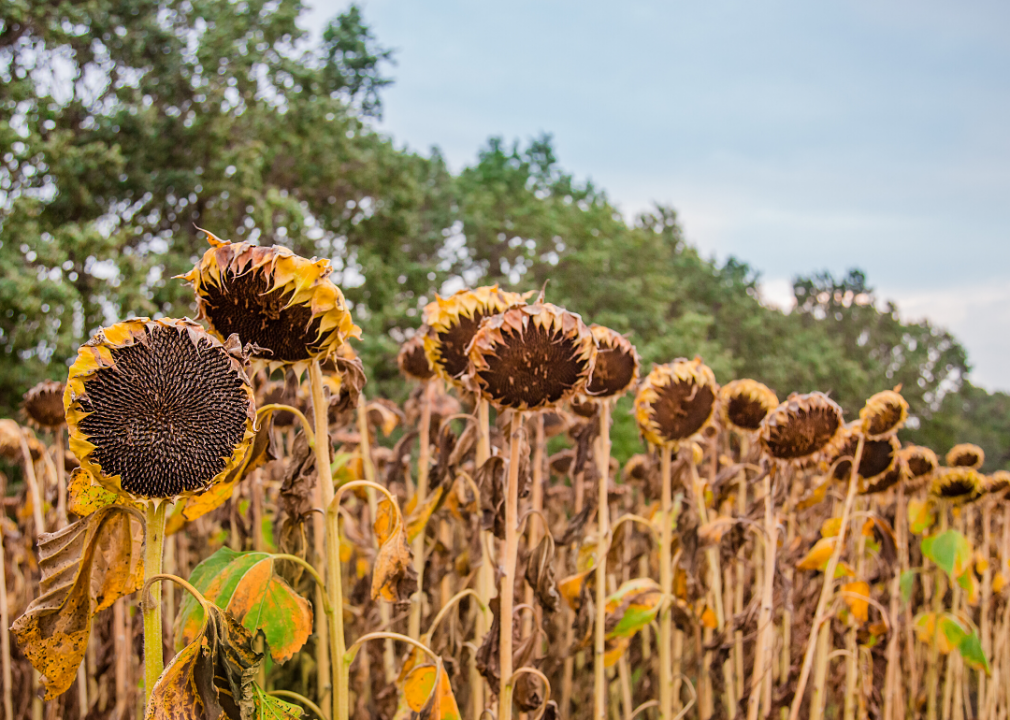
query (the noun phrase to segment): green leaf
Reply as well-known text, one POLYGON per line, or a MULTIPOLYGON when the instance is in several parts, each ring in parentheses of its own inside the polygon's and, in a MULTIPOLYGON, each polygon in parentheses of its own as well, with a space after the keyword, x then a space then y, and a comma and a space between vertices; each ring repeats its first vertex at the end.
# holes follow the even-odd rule
POLYGON ((253 685, 253 698, 256 712, 255 720, 296 720, 303 717, 303 712, 302 708, 267 694, 257 685, 253 685))
POLYGON ((900 580, 900 590, 902 602, 907 604, 910 601, 914 588, 917 571, 915 570, 908 570, 901 573, 900 580))
POLYGON ((938 535, 925 538, 922 542, 922 551, 924 556, 928 558, 947 573, 952 580, 963 573, 966 568, 970 566, 973 554, 972 546, 966 537, 956 530, 949 530, 938 535))
MULTIPOLYGON (((304 645, 312 630, 312 609, 307 600, 295 592, 276 572, 276 562, 271 554, 259 552, 238 553, 226 547, 219 550, 193 570, 189 581, 211 602, 235 616, 250 633, 263 632, 272 658, 278 662, 285 662, 304 645)), ((177 647, 181 648, 190 642, 198 633, 203 621, 203 610, 195 600, 187 594, 182 604, 177 623, 177 647)))
POLYGON ((650 578, 639 578, 622 584, 620 588, 606 600, 606 639, 632 636, 655 619, 661 604, 662 592, 658 584, 650 578))
POLYGON ((974 669, 984 671, 987 676, 991 674, 990 665, 983 651, 979 637, 974 630, 962 639, 958 645, 958 649, 967 664, 974 669))
POLYGON ((943 614, 940 619, 940 628, 950 645, 954 647, 959 647, 961 643, 968 635, 961 625, 959 621, 950 614, 943 614))

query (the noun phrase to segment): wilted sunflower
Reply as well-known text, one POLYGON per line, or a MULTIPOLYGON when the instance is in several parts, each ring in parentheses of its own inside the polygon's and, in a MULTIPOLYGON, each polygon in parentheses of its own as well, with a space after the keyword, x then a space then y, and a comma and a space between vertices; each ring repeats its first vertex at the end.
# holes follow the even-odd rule
POLYGON ((408 378, 423 382, 433 377, 435 373, 431 366, 425 353, 424 338, 427 333, 427 328, 422 327, 415 335, 401 345, 397 358, 398 365, 402 374, 408 378))
POLYGON ((883 492, 898 484, 901 480, 903 476, 902 465, 903 462, 899 456, 891 468, 859 488, 860 495, 869 495, 883 492))
POLYGON ((271 370, 288 364, 302 369, 312 360, 327 357, 349 337, 359 337, 361 330, 354 325, 341 290, 328 278, 332 270, 328 259, 307 260, 280 246, 260 247, 245 242, 231 243, 206 233, 211 247, 192 271, 181 277, 192 285, 196 295, 200 319, 206 320, 213 334, 221 341, 233 334, 237 334, 243 346, 252 346, 253 357, 267 364, 271 370))
POLYGON ((909 479, 917 479, 927 477, 933 473, 939 465, 938 459, 933 451, 927 447, 916 445, 909 445, 901 450, 900 454, 904 462, 904 467, 907 468, 909 479))
POLYGON ((530 305, 518 305, 485 320, 473 338, 469 351, 470 363, 468 373, 472 383, 484 398, 498 407, 523 411, 552 407, 583 391, 596 357, 596 346, 591 333, 579 316, 549 303, 538 303, 530 305))
POLYGON ((984 451, 979 446, 968 443, 962 443, 954 446, 946 455, 947 467, 964 467, 977 470, 983 465, 985 458, 984 451))
POLYGON ((830 452, 841 439, 843 424, 842 409, 823 393, 815 392, 804 395, 794 394, 767 415, 762 424, 760 432, 760 441, 767 454, 778 461, 799 462, 812 462, 822 455, 830 452))
POLYGON ((86 470, 108 489, 143 498, 172 498, 206 489, 242 461, 253 437, 255 406, 253 391, 246 375, 235 337, 225 345, 209 334, 198 324, 189 320, 137 318, 102 329, 81 348, 70 370, 64 397, 71 448, 86 470))
POLYGON ((671 363, 655 366, 640 386, 635 399, 635 415, 640 431, 647 441, 654 445, 662 447, 674 446, 704 431, 713 421, 717 395, 719 388, 712 370, 697 357, 693 360, 679 359, 671 363))
POLYGON ((862 431, 868 440, 876 440, 895 434, 904 424, 908 416, 908 403, 895 389, 879 392, 870 397, 860 412, 860 418, 862 425, 862 431))
POLYGON ((458 384, 468 368, 467 349, 483 319, 498 314, 510 307, 524 302, 524 295, 501 290, 495 285, 461 290, 446 299, 436 295, 436 300, 428 304, 424 311, 424 322, 429 328, 424 337, 424 348, 431 366, 439 376, 450 382, 458 384))
MULTIPOLYGON (((857 474, 858 478, 867 483, 872 483, 881 476, 888 473, 895 468, 900 450, 900 445, 895 437, 891 436, 881 439, 865 439, 857 474)), ((852 468, 852 461, 856 452, 862 427, 856 423, 849 423, 843 430, 839 438, 838 450, 834 454, 834 459, 843 458, 834 466, 833 477, 838 480, 849 480, 852 468)))
POLYGON ((933 481, 930 490, 930 495, 956 504, 962 504, 972 502, 982 496, 986 490, 986 484, 981 475, 974 468, 963 467, 948 467, 940 469, 933 481))
POLYGON ((625 337, 604 326, 592 324, 590 330, 597 344, 597 355, 592 376, 586 388, 586 395, 602 398, 610 398, 622 396, 629 390, 638 378, 639 370, 639 360, 635 348, 625 337))
POLYGON ((1010 472, 1003 470, 998 470, 987 478, 987 491, 991 494, 996 495, 1010 489, 1010 472))
POLYGON ((740 433, 753 433, 760 429, 761 423, 768 414, 778 406, 779 402, 774 392, 762 383, 749 379, 740 379, 732 381, 719 390, 719 403, 720 415, 725 426, 740 433))
POLYGON ((64 384, 60 382, 51 380, 45 380, 32 387, 23 397, 23 410, 29 421, 37 427, 51 430, 61 427, 65 422, 65 418, 63 402, 64 384))

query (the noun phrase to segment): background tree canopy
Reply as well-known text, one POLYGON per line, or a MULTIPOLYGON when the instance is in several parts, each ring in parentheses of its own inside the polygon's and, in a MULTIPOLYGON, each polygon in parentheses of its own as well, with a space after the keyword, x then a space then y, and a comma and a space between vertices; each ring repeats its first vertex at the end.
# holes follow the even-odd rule
MULTIPOLYGON (((599 189, 562 171, 547 135, 520 146, 492 137, 472 165, 453 175, 436 148, 426 156, 400 150, 370 124, 379 113, 391 53, 373 37, 357 6, 332 21, 315 47, 295 23, 304 8, 298 0, 102 0, 81 4, 11 0, 0 14, 0 413, 15 413, 23 392, 43 377, 63 378, 77 347, 98 327, 131 315, 193 315, 191 293, 174 276, 188 270, 205 248, 198 226, 230 239, 283 244, 304 255, 330 257, 364 334, 358 349, 369 369, 370 393, 401 396, 394 352, 420 323, 420 310, 436 293, 493 281, 523 290, 547 286, 548 299, 631 336, 647 364, 700 354, 723 382, 746 375, 764 381, 780 394, 825 390, 844 406, 850 419, 871 393, 901 384, 914 414, 906 437, 944 452, 957 441, 979 442, 987 452, 987 470, 1010 466, 1010 396, 971 386, 964 349, 950 334, 925 322, 903 323, 893 305, 882 303, 859 270, 839 279, 825 273, 795 279, 796 310, 788 314, 760 304, 755 271, 737 259, 707 260, 685 241, 674 209, 660 206, 628 223, 599 189)), ((638 446, 632 421, 619 411, 614 450, 621 458, 638 446)))

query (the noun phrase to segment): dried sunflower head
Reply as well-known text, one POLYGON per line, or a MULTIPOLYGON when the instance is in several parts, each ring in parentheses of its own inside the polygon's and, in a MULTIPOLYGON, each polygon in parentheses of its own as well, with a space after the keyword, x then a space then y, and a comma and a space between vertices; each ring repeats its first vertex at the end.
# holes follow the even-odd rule
POLYGON ((804 395, 794 394, 767 415, 762 424, 760 432, 760 441, 766 453, 775 460, 803 464, 817 461, 822 457, 830 454, 841 438, 843 426, 842 409, 823 393, 815 392, 804 395))
MULTIPOLYGON (((868 438, 864 439, 863 449, 856 477, 865 483, 871 483, 895 468, 900 449, 900 445, 895 437, 891 436, 881 439, 872 440, 868 438)), ((834 465, 833 477, 838 480, 849 480, 852 468, 852 460, 855 456, 862 427, 856 423, 849 423, 843 430, 839 438, 837 449, 833 454, 835 458, 843 458, 834 465)))
POLYGON ((762 383, 749 379, 741 379, 732 381, 720 389, 719 396, 720 415, 725 426, 741 433, 752 433, 757 431, 767 414, 778 406, 779 402, 774 392, 762 383))
POLYGON ((972 502, 982 496, 986 489, 986 485, 981 475, 975 469, 967 467, 947 467, 939 470, 930 487, 930 494, 937 498, 945 500, 953 504, 963 504, 972 502))
POLYGON ((663 447, 674 446, 703 432, 713 421, 717 395, 719 388, 712 370, 697 357, 693 360, 679 359, 671 363, 655 366, 640 386, 635 399, 635 417, 643 437, 651 444, 663 447))
POLYGON ((0 456, 8 460, 14 461, 22 459, 21 436, 21 429, 17 422, 8 418, 0 419, 0 456))
POLYGON ((397 358, 398 365, 402 374, 408 378, 423 382, 433 377, 434 373, 426 355, 424 345, 424 337, 427 333, 427 328, 422 327, 415 335, 401 345, 397 358))
POLYGON ((495 285, 461 290, 446 299, 436 295, 436 300, 425 307, 423 320, 429 331, 424 335, 424 347, 430 364, 437 374, 445 380, 458 385, 467 370, 469 360, 467 352, 470 343, 484 319, 500 313, 510 307, 524 302, 524 295, 503 291, 495 285))
POLYGON ((1002 493, 1010 488, 1010 472, 1003 470, 999 470, 991 474, 986 480, 987 488, 988 493, 995 495, 1002 493))
POLYGON ((254 436, 255 404, 253 391, 244 369, 236 337, 223 344, 191 320, 137 318, 102 329, 81 348, 70 370, 64 397, 71 449, 87 472, 108 489, 141 498, 172 498, 198 492, 211 486, 241 462, 254 436))
POLYGON ((212 333, 221 341, 235 333, 243 345, 253 347, 253 357, 272 369, 287 365, 302 369, 312 360, 326 358, 350 337, 360 337, 360 329, 354 325, 342 292, 329 278, 332 269, 327 259, 307 260, 280 246, 260 247, 243 242, 233 243, 220 240, 207 232, 211 247, 192 271, 181 277, 192 285, 197 298, 199 317, 207 322, 212 333))
POLYGON ((30 422, 39 428, 54 429, 61 427, 65 422, 63 402, 64 384, 60 382, 49 380, 45 380, 32 387, 23 397, 23 410, 30 422))
POLYGON ((930 448, 917 445, 909 445, 901 450, 900 454, 910 479, 928 478, 938 467, 939 463, 935 454, 930 448))
POLYGON ((538 303, 530 305, 518 305, 484 320, 470 344, 468 377, 476 390, 487 400, 499 408, 530 410, 553 407, 584 390, 587 380, 591 375, 596 355, 596 345, 590 332, 579 316, 549 303, 538 303))
POLYGON ((860 485, 859 492, 862 495, 867 495, 880 493, 885 491, 898 484, 904 477, 901 466, 902 462, 899 457, 890 469, 878 476, 872 480, 860 485))
POLYGON ((979 446, 969 443, 957 444, 947 453, 946 462, 949 467, 964 467, 977 470, 983 465, 985 458, 984 451, 979 446))
POLYGON ((908 403, 895 389, 877 393, 870 397, 860 412, 860 418, 862 425, 862 431, 868 440, 875 440, 895 434, 904 424, 908 416, 908 403))
POLYGON ((587 395, 602 398, 612 398, 624 395, 637 380, 639 372, 639 360, 634 346, 623 336, 604 326, 592 324, 590 330, 597 344, 597 355, 592 376, 586 387, 587 395))

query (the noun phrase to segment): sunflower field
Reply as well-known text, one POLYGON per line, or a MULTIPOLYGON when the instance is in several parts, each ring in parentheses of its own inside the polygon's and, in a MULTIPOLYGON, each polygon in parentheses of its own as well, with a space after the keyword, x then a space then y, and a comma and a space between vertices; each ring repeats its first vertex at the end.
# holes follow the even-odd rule
POLYGON ((492 138, 474 165, 453 174, 436 149, 426 156, 398 149, 375 129, 390 51, 379 46, 356 5, 332 21, 313 47, 295 23, 304 8, 296 1, 96 2, 84 7, 14 1, 0 12, 0 469, 0 680, 5 720, 204 720, 703 719, 1010 718, 1010 397, 973 387, 965 351, 950 334, 879 301, 861 271, 796 278, 791 313, 763 305, 757 275, 739 260, 706 260, 684 239, 674 210, 660 206, 628 223, 600 190, 560 169, 549 136, 511 147, 492 138))

